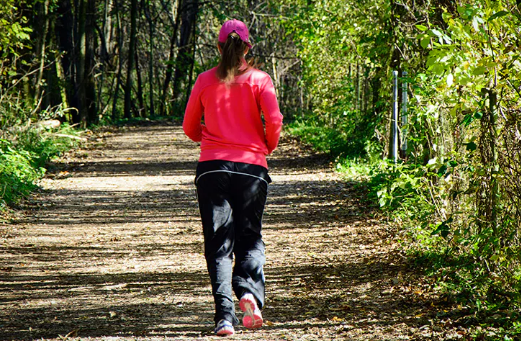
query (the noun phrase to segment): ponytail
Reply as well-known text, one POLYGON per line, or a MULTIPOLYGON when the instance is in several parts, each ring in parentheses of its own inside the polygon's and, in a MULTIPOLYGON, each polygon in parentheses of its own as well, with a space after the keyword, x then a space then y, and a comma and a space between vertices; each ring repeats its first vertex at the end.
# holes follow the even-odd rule
POLYGON ((225 43, 218 43, 222 51, 221 56, 221 60, 217 67, 217 77, 225 83, 227 84, 231 84, 236 76, 242 73, 248 69, 251 65, 246 64, 244 60, 244 53, 247 47, 246 43, 243 42, 237 33, 233 32, 228 35, 225 43))

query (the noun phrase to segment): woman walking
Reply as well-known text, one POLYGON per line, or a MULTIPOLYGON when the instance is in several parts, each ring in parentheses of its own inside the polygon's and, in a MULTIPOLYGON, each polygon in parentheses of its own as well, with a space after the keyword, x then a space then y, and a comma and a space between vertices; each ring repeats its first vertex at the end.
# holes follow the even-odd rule
POLYGON ((217 47, 222 57, 218 66, 200 74, 192 90, 185 113, 183 128, 187 136, 195 142, 201 142, 201 151, 195 181, 204 237, 205 254, 215 305, 215 334, 224 336, 234 334, 234 328, 239 322, 236 316, 232 291, 239 299, 239 307, 244 312, 243 325, 247 328, 260 328, 263 322, 261 311, 265 298, 265 279, 263 269, 265 261, 265 248, 261 232, 262 217, 267 196, 268 185, 271 181, 268 172, 266 157, 277 147, 282 125, 282 119, 273 84, 269 75, 256 69, 246 62, 245 57, 251 47, 248 29, 244 23, 238 20, 229 20, 223 24, 220 30, 217 47))

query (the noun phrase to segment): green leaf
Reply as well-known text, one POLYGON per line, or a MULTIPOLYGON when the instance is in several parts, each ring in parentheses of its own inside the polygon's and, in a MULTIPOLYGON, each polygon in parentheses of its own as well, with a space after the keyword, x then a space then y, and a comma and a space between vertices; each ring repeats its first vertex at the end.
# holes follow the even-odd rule
POLYGON ((445 238, 449 235, 450 230, 448 229, 450 228, 449 224, 453 222, 453 218, 451 216, 450 218, 439 224, 437 227, 431 234, 432 235, 438 234, 445 238))
POLYGON ((479 66, 475 68, 472 72, 472 74, 477 76, 480 75, 484 74, 487 70, 488 69, 482 66, 479 66))
POLYGON ((496 255, 492 255, 490 258, 490 260, 494 262, 498 260, 500 257, 498 254, 494 254, 496 255))
POLYGON ((476 143, 472 142, 470 142, 465 144, 467 149, 467 150, 472 151, 476 150, 477 148, 477 147, 476 143))
POLYGON ((444 73, 445 72, 445 68, 443 64, 439 63, 437 63, 433 65, 431 69, 435 74, 440 75, 444 73))
POLYGON ((489 22, 493 20, 504 16, 510 13, 507 11, 501 11, 499 12, 498 12, 494 14, 490 17, 489 18, 487 21, 489 22))
POLYGON ((474 118, 473 119, 473 115, 469 114, 466 114, 461 123, 459 124, 461 125, 468 126, 472 122, 474 118))
POLYGON ((442 165, 438 171, 437 172, 438 176, 440 176, 440 177, 444 175, 445 175, 446 172, 448 168, 447 165, 442 165))
POLYGON ((443 34, 438 30, 434 29, 430 30, 430 32, 436 36, 441 37, 442 37, 443 34))
POLYGON ((428 27, 427 27, 423 25, 415 25, 416 27, 417 28, 422 31, 424 31, 428 30, 428 27))
POLYGON ((423 37, 425 38, 421 39, 420 43, 421 47, 425 49, 429 47, 430 43, 430 37, 423 37))

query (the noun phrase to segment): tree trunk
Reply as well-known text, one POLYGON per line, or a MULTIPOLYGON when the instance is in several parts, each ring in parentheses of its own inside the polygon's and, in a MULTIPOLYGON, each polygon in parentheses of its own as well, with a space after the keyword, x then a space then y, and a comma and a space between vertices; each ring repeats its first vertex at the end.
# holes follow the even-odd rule
MULTIPOLYGON (((61 106, 62 109, 68 108, 68 101, 65 89, 65 82, 63 78, 63 72, 60 59, 61 57, 60 53, 57 48, 58 44, 56 35, 52 34, 55 30, 56 21, 56 16, 52 15, 49 19, 49 28, 48 32, 51 32, 49 36, 49 46, 51 46, 54 51, 53 55, 55 62, 48 67, 45 72, 46 85, 45 89, 47 101, 45 107, 49 106, 52 107, 61 106)), ((63 122, 66 117, 60 117, 63 122)))
POLYGON ((77 69, 76 88, 75 96, 77 100, 81 126, 86 128, 87 120, 86 99, 85 76, 86 41, 86 27, 88 0, 80 0, 78 16, 78 33, 76 41, 77 50, 76 71, 77 69))
POLYGON ((173 64, 174 64, 175 48, 177 40, 177 35, 178 29, 180 25, 181 15, 181 0, 176 0, 177 6, 177 10, 176 19, 173 28, 173 32, 170 43, 169 56, 165 78, 163 85, 163 89, 162 94, 160 106, 160 115, 165 116, 166 114, 165 109, 166 111, 165 105, 168 91, 173 74, 174 69, 173 64))
MULTIPOLYGON (((61 0, 58 4, 58 17, 57 24, 55 27, 55 34, 57 38, 59 50, 63 53, 57 67, 58 77, 62 80, 67 99, 67 107, 79 108, 78 98, 75 96, 76 90, 76 70, 74 61, 75 61, 76 52, 74 48, 73 38, 74 34, 74 17, 72 9, 71 0, 61 0)), ((70 110, 70 121, 73 123, 79 123, 79 114, 77 110, 70 110)))
POLYGON ((148 70, 149 88, 149 106, 150 116, 155 117, 154 104, 154 71, 153 67, 154 61, 154 33, 155 29, 153 21, 150 10, 151 2, 147 0, 147 4, 143 1, 143 6, 148 23, 149 27, 149 49, 148 64, 149 72, 148 70))
POLYGON ((66 88, 66 82, 65 73, 63 69, 62 64, 63 57, 58 54, 58 51, 56 54, 56 66, 55 68, 56 72, 56 76, 59 84, 59 88, 62 106, 63 109, 67 109, 69 108, 69 104, 68 99, 66 88))
POLYGON ((137 50, 136 52, 136 56, 135 57, 136 61, 136 65, 137 87, 137 96, 139 104, 139 107, 137 111, 137 116, 140 117, 146 117, 146 109, 144 100, 143 95, 143 88, 141 72, 140 68, 139 61, 137 54, 137 50))
MULTIPOLYGON (((186 107, 192 88, 193 71, 195 63, 196 43, 196 38, 192 39, 192 41, 193 46, 192 47, 192 57, 191 55, 192 60, 188 74, 188 83, 186 87, 185 102, 184 106, 182 107, 186 107)), ((196 20, 194 20, 193 25, 193 32, 196 32, 196 20)))
POLYGON ((42 96, 42 83, 44 71, 45 64, 46 46, 47 36, 49 24, 49 0, 45 0, 42 4, 43 8, 40 14, 42 20, 38 22, 43 23, 43 31, 40 37, 40 41, 38 46, 40 62, 38 75, 36 83, 35 90, 34 106, 36 107, 40 101, 40 97, 42 96))
POLYGON ((121 80, 123 60, 123 34, 121 26, 121 21, 119 8, 119 4, 118 0, 115 0, 116 6, 115 4, 116 12, 117 25, 118 43, 118 52, 119 50, 118 59, 118 69, 116 79, 116 85, 114 90, 112 110, 112 120, 115 121, 117 120, 118 116, 117 104, 118 98, 119 89, 121 85, 121 80))
POLYGON ((371 81, 372 95, 372 110, 374 115, 376 116, 375 119, 381 115, 382 109, 381 111, 381 106, 379 103, 380 98, 381 78, 381 69, 382 68, 378 67, 375 70, 374 75, 371 81))
POLYGON ((184 0, 182 6, 180 34, 179 48, 176 60, 175 66, 173 95, 175 100, 181 100, 182 93, 182 86, 186 84, 187 77, 192 65, 194 62, 192 50, 193 46, 192 39, 195 39, 195 35, 194 24, 197 18, 198 8, 198 0, 184 0))
POLYGON ((360 68, 359 61, 357 61, 356 66, 356 77, 355 100, 355 111, 359 112, 361 108, 360 105, 360 87, 361 89, 360 82, 360 78, 361 80, 360 73, 360 68))
POLYGON ((136 25, 137 17, 137 0, 131 0, 131 23, 129 43, 129 52, 128 54, 129 58, 127 66, 127 77, 125 89, 124 112, 124 117, 128 119, 132 118, 131 109, 131 103, 132 81, 132 72, 134 68, 135 59, 136 41, 136 33, 137 29, 136 25))
POLYGON ((85 55, 85 108, 87 111, 87 124, 94 124, 98 123, 98 115, 96 95, 96 84, 94 79, 95 67, 96 63, 95 58, 96 41, 95 28, 95 23, 96 7, 95 0, 88 0, 88 4, 86 16, 85 49, 86 54, 85 55))
MULTIPOLYGON (((397 71, 401 75, 401 55, 400 51, 398 47, 399 39, 393 31, 395 27, 399 27, 398 19, 403 15, 403 11, 401 6, 394 0, 391 3, 391 14, 388 29, 394 33, 390 36, 391 42, 394 47, 390 52, 391 53, 389 67, 390 75, 393 71, 397 71)), ((389 136, 388 155, 391 156, 393 155, 393 143, 392 143, 394 136, 393 126, 392 109, 390 113, 391 118, 389 121, 389 136)), ((400 104, 401 100, 400 93, 401 90, 398 90, 398 108, 400 108, 400 104)), ((396 140, 395 143, 399 143, 396 140)))
POLYGON ((113 53, 112 31, 112 18, 110 14, 112 10, 113 4, 113 0, 105 0, 104 10, 104 14, 102 30, 105 42, 105 51, 108 55, 113 53))
MULTIPOLYGON (((112 8, 112 0, 105 0, 104 9, 103 20, 101 28, 98 27, 94 21, 95 26, 99 33, 100 45, 100 77, 97 97, 98 99, 97 107, 101 112, 101 108, 105 106, 102 102, 102 92, 104 87, 106 74, 106 68, 108 64, 110 67, 109 48, 109 43, 111 43, 111 32, 112 34, 111 26, 112 22, 109 14, 112 8)), ((110 98, 109 100, 106 102, 110 102, 110 98)))

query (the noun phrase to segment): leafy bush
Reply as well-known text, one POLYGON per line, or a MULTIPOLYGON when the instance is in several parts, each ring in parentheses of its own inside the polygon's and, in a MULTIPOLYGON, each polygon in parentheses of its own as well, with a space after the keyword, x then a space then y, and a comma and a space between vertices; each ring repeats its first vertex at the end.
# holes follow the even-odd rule
POLYGON ((17 149, 29 152, 32 156, 31 164, 35 167, 43 167, 47 161, 56 155, 58 155, 77 146, 79 139, 77 139, 78 132, 72 128, 67 124, 63 124, 58 131, 55 131, 51 128, 31 128, 18 135, 15 144, 17 149))
POLYGON ((47 128, 36 125, 32 125, 28 127, 23 127, 11 128, 8 134, 4 132, 5 138, 0 139, 0 210, 5 208, 10 204, 15 203, 22 197, 26 196, 37 186, 37 182, 45 173, 45 165, 48 160, 61 153, 77 146, 80 140, 77 136, 79 133, 69 126, 64 125, 58 129, 47 128))
POLYGON ((35 187, 35 183, 46 171, 42 168, 33 167, 33 156, 30 152, 23 150, 16 150, 10 142, 6 140, 0 140, 0 182, 1 186, 0 191, 0 208, 10 203, 16 202, 17 199, 30 193, 35 187))

